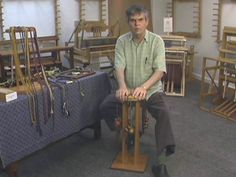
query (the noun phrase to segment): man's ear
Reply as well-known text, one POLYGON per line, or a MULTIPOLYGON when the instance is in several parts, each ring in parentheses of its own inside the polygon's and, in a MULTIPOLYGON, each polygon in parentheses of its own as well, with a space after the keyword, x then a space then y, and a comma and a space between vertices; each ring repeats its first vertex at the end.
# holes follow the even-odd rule
POLYGON ((149 22, 149 18, 147 17, 145 17, 147 25, 148 27, 149 22))

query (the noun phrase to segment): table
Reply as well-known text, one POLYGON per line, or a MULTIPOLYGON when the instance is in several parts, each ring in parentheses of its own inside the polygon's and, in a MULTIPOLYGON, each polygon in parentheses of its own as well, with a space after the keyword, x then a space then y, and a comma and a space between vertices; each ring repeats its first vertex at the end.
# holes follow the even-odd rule
POLYGON ((50 118, 45 124, 43 114, 42 94, 39 93, 38 99, 39 113, 40 126, 42 130, 42 135, 37 132, 35 127, 31 125, 31 121, 28 106, 28 97, 25 95, 18 95, 17 99, 8 103, 0 102, 0 157, 4 168, 13 163, 31 154, 36 151, 41 149, 52 143, 68 136, 85 128, 100 122, 99 113, 99 105, 106 96, 110 93, 111 87, 108 75, 102 72, 97 72, 96 74, 81 78, 75 82, 67 85, 67 94, 70 116, 66 117, 62 112, 61 107, 61 92, 60 88, 56 87, 53 88, 53 93, 55 97, 54 108, 54 119, 50 118))

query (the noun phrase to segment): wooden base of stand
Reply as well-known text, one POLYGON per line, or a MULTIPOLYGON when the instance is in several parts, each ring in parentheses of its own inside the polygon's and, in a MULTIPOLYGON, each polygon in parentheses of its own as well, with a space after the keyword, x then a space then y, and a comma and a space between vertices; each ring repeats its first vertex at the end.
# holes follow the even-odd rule
POLYGON ((148 156, 146 155, 139 155, 141 156, 137 157, 136 162, 135 162, 134 156, 129 154, 124 158, 126 159, 122 160, 122 153, 119 153, 116 158, 113 162, 112 166, 110 167, 113 169, 124 170, 138 172, 144 172, 147 166, 148 160, 148 156))

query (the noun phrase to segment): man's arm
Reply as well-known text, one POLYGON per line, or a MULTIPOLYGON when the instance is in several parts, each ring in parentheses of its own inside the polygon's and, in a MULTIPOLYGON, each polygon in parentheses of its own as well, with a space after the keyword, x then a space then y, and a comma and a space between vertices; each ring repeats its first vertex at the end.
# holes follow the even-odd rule
POLYGON ((116 74, 119 87, 119 88, 116 92, 116 97, 120 99, 121 101, 125 101, 126 100, 129 93, 128 89, 125 82, 124 69, 122 68, 116 68, 116 74))
POLYGON ((157 81, 160 81, 164 74, 164 72, 159 70, 156 70, 150 78, 151 79, 149 79, 144 83, 143 84, 141 87, 145 88, 147 90, 153 86, 157 81))

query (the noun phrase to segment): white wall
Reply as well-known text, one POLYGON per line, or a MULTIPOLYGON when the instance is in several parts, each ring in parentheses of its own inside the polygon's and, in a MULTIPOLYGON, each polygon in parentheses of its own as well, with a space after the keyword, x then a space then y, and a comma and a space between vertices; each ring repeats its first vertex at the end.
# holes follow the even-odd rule
POLYGON ((71 35, 74 30, 75 26, 74 22, 79 20, 79 0, 61 0, 60 8, 61 24, 61 31, 60 42, 63 46, 64 44, 64 42, 68 41, 71 35))
POLYGON ((159 34, 163 34, 163 17, 165 16, 166 10, 166 0, 151 0, 152 19, 153 27, 153 31, 159 34))

